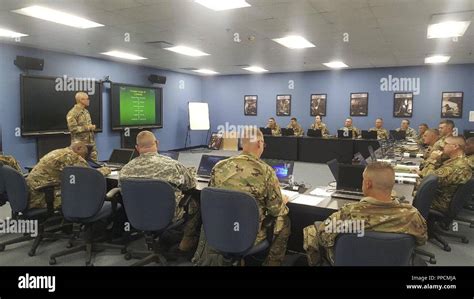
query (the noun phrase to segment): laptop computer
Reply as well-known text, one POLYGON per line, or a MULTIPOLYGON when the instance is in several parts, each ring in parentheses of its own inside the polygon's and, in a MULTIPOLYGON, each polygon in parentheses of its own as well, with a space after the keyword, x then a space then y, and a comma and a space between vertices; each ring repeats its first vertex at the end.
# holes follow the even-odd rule
POLYGON ((351 130, 339 130, 337 131, 338 133, 338 138, 352 138, 353 136, 353 131, 351 130))
POLYGON ((106 166, 112 169, 117 170, 121 169, 121 168, 131 160, 134 153, 134 149, 114 149, 111 154, 108 161, 105 165, 106 166))
POLYGON ((202 182, 209 182, 210 180, 212 168, 220 161, 229 158, 228 156, 203 155, 202 155, 199 166, 197 172, 197 181, 202 182))
POLYGON ((337 198, 347 199, 354 200, 359 200, 363 198, 362 187, 362 183, 363 179, 362 175, 365 168, 365 165, 359 165, 339 164, 339 168, 338 175, 336 191, 330 197, 337 198))
POLYGON ((281 132, 282 136, 294 136, 294 130, 291 128, 281 128, 281 132))
POLYGON ((293 175, 294 163, 293 161, 276 160, 272 159, 263 159, 264 163, 265 162, 273 168, 280 183, 280 185, 288 185, 289 183, 290 177, 293 175))
POLYGON ((402 131, 390 130, 390 138, 396 140, 404 140, 406 137, 406 131, 402 131))
POLYGON ((377 139, 377 133, 376 131, 372 131, 362 130, 361 136, 362 134, 362 139, 377 139))
POLYGON ((336 182, 337 182, 339 174, 338 175, 339 167, 337 159, 333 159, 329 161, 328 160, 327 164, 336 182))
POLYGON ((357 152, 354 156, 354 160, 358 162, 359 162, 360 166, 361 165, 367 166, 368 164, 366 160, 360 152, 357 152))
POLYGON ((179 158, 179 152, 171 151, 159 151, 159 154, 162 155, 169 157, 175 160, 178 160, 179 158))
POLYGON ((322 137, 322 131, 319 129, 308 129, 307 134, 307 136, 314 137, 322 137))
POLYGON ((272 135, 272 130, 270 128, 260 127, 260 131, 261 131, 263 135, 272 135))

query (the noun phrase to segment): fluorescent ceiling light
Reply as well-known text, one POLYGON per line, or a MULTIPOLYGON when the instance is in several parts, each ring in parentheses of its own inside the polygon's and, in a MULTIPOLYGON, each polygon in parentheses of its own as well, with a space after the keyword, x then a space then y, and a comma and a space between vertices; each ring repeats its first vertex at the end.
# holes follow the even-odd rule
POLYGON ((316 46, 310 42, 303 37, 301 36, 286 36, 286 37, 274 39, 272 40, 282 45, 291 49, 298 49, 314 47, 316 46))
POLYGON ((322 64, 326 66, 328 66, 326 67, 337 69, 342 68, 346 68, 349 66, 344 63, 345 62, 339 61, 330 61, 332 62, 324 63, 322 64))
POLYGON ((434 24, 429 24, 427 32, 427 39, 436 38, 441 38, 458 37, 463 36, 470 24, 470 21, 449 21, 447 22, 438 23, 434 24))
POLYGON ((218 72, 208 69, 199 69, 195 70, 192 71, 203 74, 211 75, 218 74, 218 72))
POLYGON ((242 69, 247 70, 249 71, 259 73, 265 72, 269 71, 261 67, 257 66, 248 66, 250 67, 246 67, 242 69))
POLYGON ((220 11, 233 9, 246 7, 250 7, 251 5, 244 0, 195 0, 195 2, 215 11, 220 11))
POLYGON ((21 33, 16 32, 6 29, 0 28, 0 37, 15 38, 24 37, 29 35, 21 33))
POLYGON ((115 57, 132 60, 140 60, 147 59, 147 58, 136 55, 129 53, 118 51, 108 51, 110 52, 105 52, 101 53, 101 54, 110 56, 115 57))
POLYGON ((445 63, 449 61, 450 57, 451 56, 435 55, 434 56, 430 56, 425 58, 425 62, 426 64, 430 64, 445 63))
POLYGON ((13 12, 24 15, 41 19, 73 27, 84 29, 105 26, 102 24, 100 24, 81 17, 76 16, 71 14, 48 8, 40 6, 30 6, 25 8, 14 10, 13 12))
POLYGON ((205 56, 210 55, 210 54, 200 51, 200 50, 184 46, 176 46, 172 47, 164 48, 166 50, 189 56, 197 57, 201 56, 205 56))

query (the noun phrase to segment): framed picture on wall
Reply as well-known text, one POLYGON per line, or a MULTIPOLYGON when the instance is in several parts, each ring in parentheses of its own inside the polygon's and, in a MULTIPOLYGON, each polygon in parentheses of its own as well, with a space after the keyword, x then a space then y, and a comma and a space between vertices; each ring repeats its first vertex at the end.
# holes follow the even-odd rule
POLYGON ((245 96, 244 97, 244 115, 249 116, 256 116, 257 114, 257 106, 258 96, 256 95, 247 95, 245 96))
POLYGON ((394 93, 393 115, 395 117, 401 117, 405 118, 408 117, 412 117, 413 113, 413 93, 409 92, 411 93, 394 93))
POLYGON ((311 116, 315 116, 319 115, 322 116, 326 116, 326 112, 327 94, 313 94, 311 95, 310 104, 310 114, 311 116))
POLYGON ((291 114, 291 95, 277 95, 276 100, 276 115, 279 116, 290 116, 291 114))
POLYGON ((463 110, 463 92, 443 92, 442 94, 441 111, 441 117, 444 118, 462 118, 463 110))
POLYGON ((353 116, 367 116, 368 114, 368 93, 366 92, 360 92, 358 93, 351 93, 350 96, 350 115, 353 116))

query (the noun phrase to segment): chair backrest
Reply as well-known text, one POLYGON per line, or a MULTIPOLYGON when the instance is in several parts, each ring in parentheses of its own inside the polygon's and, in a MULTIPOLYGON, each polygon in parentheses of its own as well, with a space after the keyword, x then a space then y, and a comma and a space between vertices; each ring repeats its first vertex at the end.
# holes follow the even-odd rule
POLYGON ((61 175, 61 189, 62 211, 65 218, 69 220, 85 219, 95 216, 101 209, 105 200, 106 190, 106 181, 103 175, 98 171, 92 168, 71 166, 73 167, 65 167, 61 175))
POLYGON ((335 249, 335 266, 406 266, 410 265, 410 261, 415 247, 415 240, 413 236, 406 234, 375 232, 365 232, 364 236, 359 237, 355 234, 341 234, 336 238, 335 249))
POLYGON ((25 179, 22 174, 7 165, 3 165, 0 169, 0 181, 3 181, 3 185, 4 191, 7 195, 13 213, 18 213, 23 211, 27 208, 28 202, 28 188, 25 179))
POLYGON ((172 186, 166 181, 154 179, 137 179, 130 178, 121 180, 121 192, 126 214, 132 226, 139 230, 149 232, 159 231, 166 228, 171 222, 174 216, 176 205, 175 192, 172 186))
POLYGON ((457 189, 450 203, 448 211, 448 217, 453 218, 455 218, 468 200, 472 198, 474 191, 474 178, 471 178, 469 181, 464 184, 460 185, 457 189))
POLYGON ((242 192, 221 189, 208 187, 201 190, 201 212, 204 231, 208 244, 214 249, 222 253, 235 254, 243 254, 253 247, 255 241, 259 230, 259 212, 256 200, 250 194, 242 192))
MULTIPOLYGON (((3 194, 5 191, 5 186, 4 182, 3 177, 0 172, 0 194, 3 194)), ((0 170, 3 166, 3 163, 0 162, 0 170)))
POLYGON ((417 208, 421 215, 426 219, 428 219, 429 210, 436 193, 438 185, 438 177, 435 175, 430 175, 425 177, 421 183, 417 191, 414 199, 412 205, 417 208))

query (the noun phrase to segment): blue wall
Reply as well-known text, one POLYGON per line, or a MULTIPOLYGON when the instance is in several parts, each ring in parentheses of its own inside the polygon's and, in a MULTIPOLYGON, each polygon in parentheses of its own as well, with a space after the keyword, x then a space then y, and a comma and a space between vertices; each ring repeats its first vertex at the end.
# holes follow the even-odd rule
MULTIPOLYGON (((18 158, 23 166, 34 165, 36 161, 36 143, 35 138, 15 137, 15 128, 20 127, 20 89, 19 76, 22 71, 13 64, 16 55, 44 58, 45 62, 44 70, 40 72, 36 71, 29 73, 45 76, 49 76, 92 77, 99 81, 109 74, 111 80, 116 82, 150 86, 147 76, 152 73, 167 76, 167 81, 163 88, 163 109, 164 127, 155 131, 160 141, 160 149, 166 150, 184 147, 184 140, 187 130, 187 102, 202 100, 201 77, 173 72, 159 70, 131 64, 127 64, 86 57, 71 55, 14 46, 0 43, 0 123, 3 133, 3 149, 4 153, 13 155, 18 158), (179 89, 179 80, 185 80, 185 90, 179 89)), ((96 139, 99 153, 99 159, 106 160, 114 148, 120 147, 120 133, 110 129, 109 104, 108 92, 103 93, 103 132, 96 135, 96 139)), ((191 136, 192 145, 200 145, 205 143, 206 133, 198 132, 193 132, 191 136)), ((71 108, 75 100, 71 99, 71 108)))
POLYGON ((440 120, 441 98, 442 91, 464 91, 463 119, 453 119, 459 129, 474 129, 474 123, 468 123, 469 111, 474 111, 474 64, 468 65, 446 65, 411 67, 325 71, 294 73, 251 75, 221 76, 203 79, 203 96, 210 104, 211 123, 214 129, 219 125, 224 125, 227 120, 232 125, 247 124, 265 125, 269 117, 275 117, 279 126, 285 126, 290 122, 290 117, 276 117, 276 94, 292 94, 291 115, 296 117, 306 130, 314 120, 310 115, 310 95, 316 93, 326 93, 328 97, 327 110, 327 116, 323 121, 328 124, 331 134, 335 134, 337 129, 343 126, 344 120, 349 114, 349 98, 351 92, 369 92, 369 98, 368 117, 353 117, 354 125, 361 129, 368 129, 374 125, 375 118, 384 117, 386 129, 396 128, 400 126, 401 118, 393 118, 393 92, 385 92, 380 90, 380 79, 389 75, 396 77, 420 78, 420 95, 414 95, 414 110, 410 125, 416 129, 419 123, 425 122, 430 126, 437 126, 440 120), (243 101, 244 95, 258 95, 258 116, 244 116, 243 107, 243 101), (288 88, 289 79, 294 81, 294 91, 288 88))

